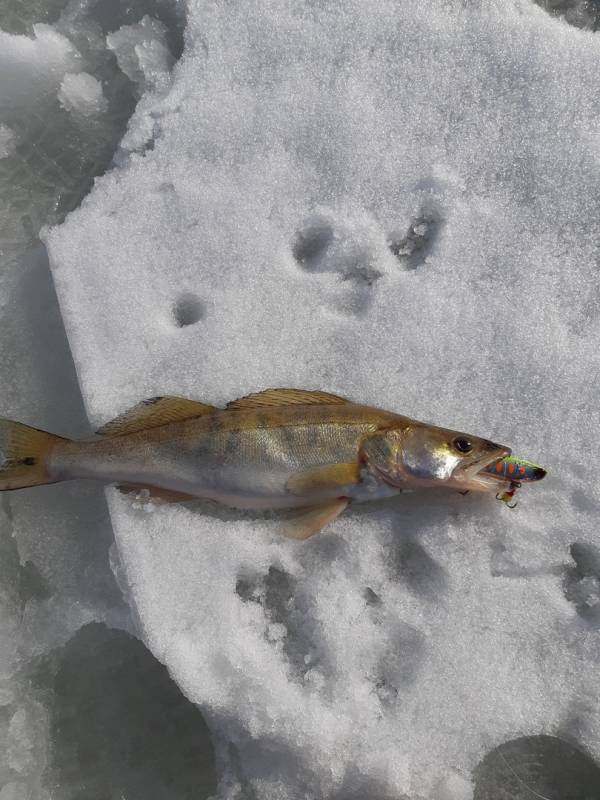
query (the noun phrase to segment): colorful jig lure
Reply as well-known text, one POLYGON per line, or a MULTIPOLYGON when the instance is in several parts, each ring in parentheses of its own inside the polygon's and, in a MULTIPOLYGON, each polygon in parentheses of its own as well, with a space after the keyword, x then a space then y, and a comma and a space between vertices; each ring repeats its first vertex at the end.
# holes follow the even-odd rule
POLYGON ((537 481, 542 479, 546 474, 546 470, 539 466, 529 461, 510 455, 488 466, 484 471, 494 475, 502 479, 508 479, 512 481, 520 483, 537 481))
POLYGON ((508 489, 496 495, 496 498, 502 501, 510 508, 514 508, 517 504, 516 502, 511 505, 511 501, 513 498, 517 489, 521 487, 522 483, 538 481, 542 479, 546 474, 546 470, 532 462, 510 455, 488 466, 484 471, 500 479, 511 481, 508 489))

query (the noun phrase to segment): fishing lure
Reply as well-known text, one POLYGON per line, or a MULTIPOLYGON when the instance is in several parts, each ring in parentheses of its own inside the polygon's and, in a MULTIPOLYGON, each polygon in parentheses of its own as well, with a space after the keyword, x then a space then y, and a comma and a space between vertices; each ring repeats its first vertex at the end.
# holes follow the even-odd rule
POLYGON ((502 480, 510 480, 509 488, 504 491, 496 493, 496 498, 502 501, 511 509, 516 507, 517 502, 511 503, 517 490, 521 487, 522 483, 534 482, 542 479, 546 474, 546 470, 530 461, 509 455, 491 464, 487 467, 483 471, 496 477, 502 480))
POLYGON ((509 455, 494 463, 485 468, 484 472, 494 475, 502 479, 507 479, 519 483, 532 482, 540 480, 546 475, 546 470, 530 461, 509 455))

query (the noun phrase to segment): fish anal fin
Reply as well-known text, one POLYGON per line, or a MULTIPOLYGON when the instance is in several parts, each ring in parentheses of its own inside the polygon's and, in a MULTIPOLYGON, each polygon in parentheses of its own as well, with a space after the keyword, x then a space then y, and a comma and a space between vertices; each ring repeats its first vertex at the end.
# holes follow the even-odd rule
POLYGON ((134 495, 136 499, 142 502, 151 502, 154 504, 159 505, 183 502, 199 499, 191 495, 180 492, 150 486, 131 484, 120 484, 115 487, 123 494, 134 495))
POLYGON ((327 502, 305 508, 302 512, 285 521, 282 526, 281 531, 287 538, 298 540, 305 540, 320 532, 324 527, 335 519, 347 506, 350 501, 346 498, 337 498, 327 502))
POLYGON ((143 401, 107 423, 96 431, 97 435, 108 436, 120 436, 186 419, 190 419, 219 411, 215 407, 184 398, 166 396, 151 398, 143 401))
POLYGON ((308 496, 329 490, 336 490, 356 484, 360 481, 360 467, 359 462, 347 463, 330 464, 298 473, 290 477, 287 482, 287 488, 289 492, 297 496, 308 496))
POLYGON ((351 401, 327 392, 285 388, 276 388, 254 393, 227 403, 227 410, 292 405, 341 405, 351 401))

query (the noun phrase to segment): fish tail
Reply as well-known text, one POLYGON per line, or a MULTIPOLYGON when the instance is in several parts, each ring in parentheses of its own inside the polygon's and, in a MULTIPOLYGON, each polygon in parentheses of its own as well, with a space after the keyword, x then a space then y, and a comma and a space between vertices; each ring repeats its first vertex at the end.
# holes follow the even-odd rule
POLYGON ((61 437, 36 429, 18 422, 0 418, 0 491, 16 489, 56 482, 62 478, 51 471, 50 456, 55 447, 66 440, 61 437))

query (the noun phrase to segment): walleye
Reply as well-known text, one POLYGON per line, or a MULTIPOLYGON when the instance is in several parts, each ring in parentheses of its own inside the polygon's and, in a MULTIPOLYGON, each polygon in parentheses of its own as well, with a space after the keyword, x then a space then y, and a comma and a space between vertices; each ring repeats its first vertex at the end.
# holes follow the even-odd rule
POLYGON ((98 430, 99 438, 73 441, 14 422, 0 419, 0 491, 81 478, 92 478, 136 488, 145 487, 151 496, 173 501, 200 497, 243 509, 300 509, 300 513, 286 527, 285 534, 302 540, 317 532, 352 503, 392 496, 407 490, 442 487, 463 491, 497 491, 510 486, 510 480, 487 468, 510 455, 509 448, 475 436, 427 424, 373 407, 360 405, 326 392, 294 389, 269 389, 231 402, 223 409, 178 397, 159 397, 143 401, 98 430))

